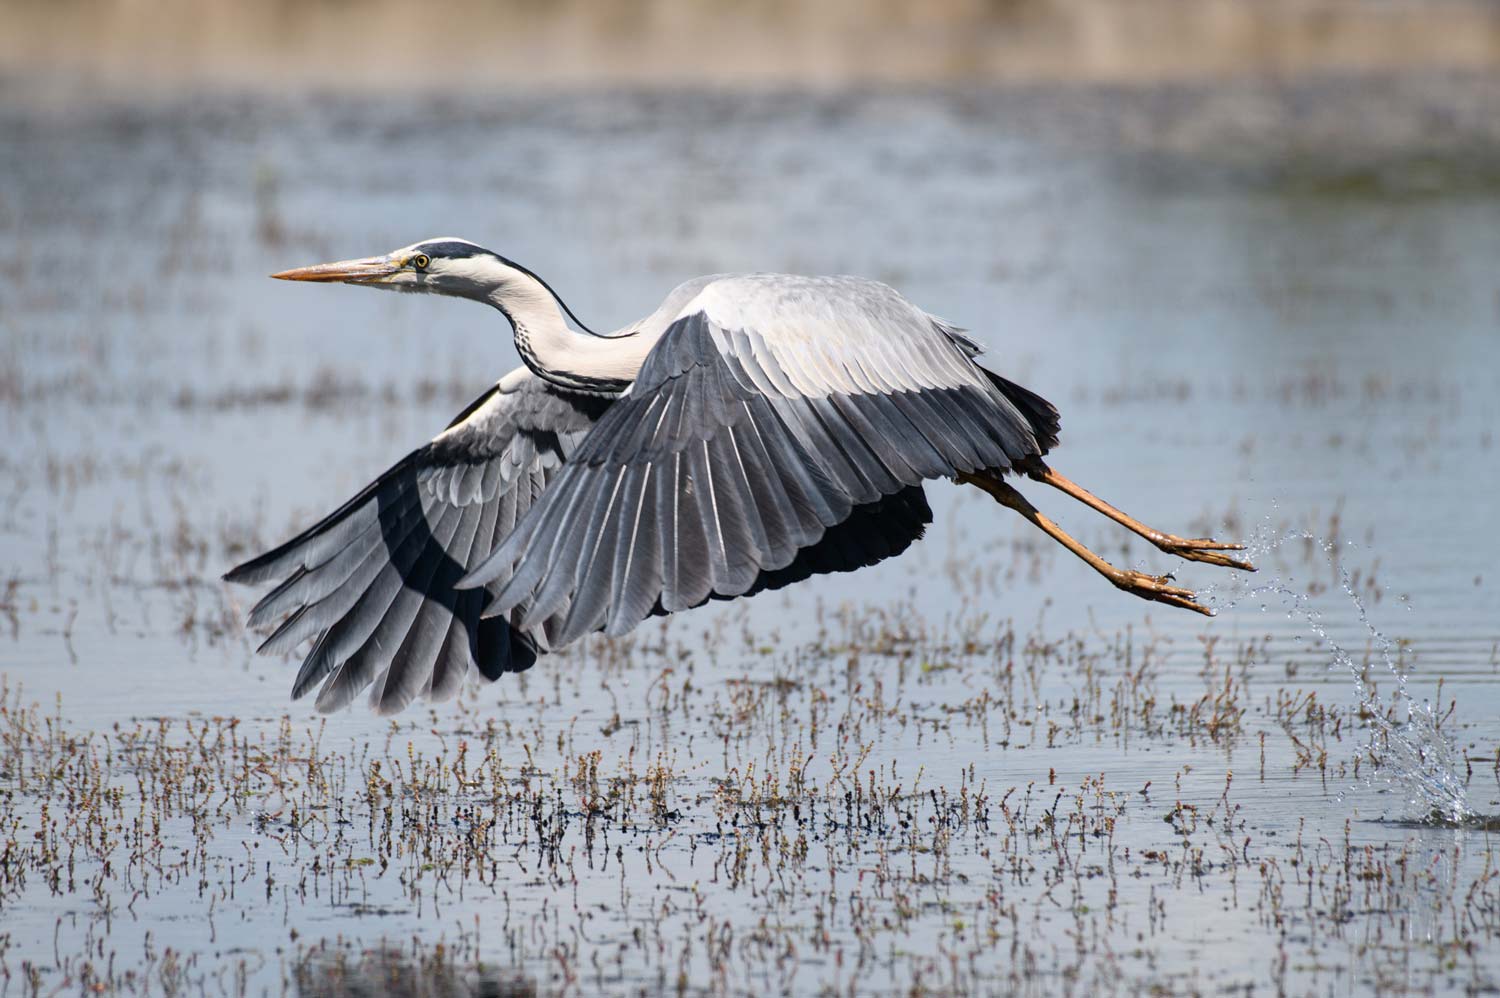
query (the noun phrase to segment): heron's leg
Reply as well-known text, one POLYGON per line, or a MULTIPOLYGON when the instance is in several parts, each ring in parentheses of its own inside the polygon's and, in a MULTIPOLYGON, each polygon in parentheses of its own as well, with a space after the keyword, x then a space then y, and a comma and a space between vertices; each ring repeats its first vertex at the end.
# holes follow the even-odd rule
POLYGON ((1255 571, 1253 564, 1228 556, 1222 552, 1244 550, 1243 544, 1221 542, 1208 538, 1185 538, 1154 529, 1128 515, 1050 468, 1043 465, 1040 471, 1033 470, 1028 473, 1035 480, 1056 488, 1106 516, 1147 540, 1164 552, 1189 560, 1246 571, 1255 571))
POLYGON ((977 486, 1001 504, 1014 510, 1088 564, 1118 588, 1142 598, 1188 609, 1211 616, 1214 611, 1197 602, 1195 592, 1169 584, 1170 576, 1152 576, 1137 571, 1121 569, 1109 563, 1065 532, 1055 523, 1035 508, 1024 496, 994 473, 981 472, 976 474, 960 474, 957 481, 977 486))

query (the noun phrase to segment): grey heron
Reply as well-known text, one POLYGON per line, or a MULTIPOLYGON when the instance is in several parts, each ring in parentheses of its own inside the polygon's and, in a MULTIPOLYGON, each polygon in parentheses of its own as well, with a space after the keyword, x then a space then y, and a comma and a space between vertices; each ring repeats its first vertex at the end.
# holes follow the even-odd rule
POLYGON ((976 486, 1044 531, 1126 593, 1203 613, 1213 612, 1170 578, 1115 567, 1071 537, 1027 501, 1010 480, 1029 479, 1061 490, 1176 556, 1213 565, 1254 570, 1230 554, 1243 546, 1150 529, 1057 473, 1043 460, 1058 442, 1059 416, 1051 402, 978 364, 980 344, 878 282, 852 278, 722 273, 682 283, 649 315, 606 336, 587 328, 541 278, 513 261, 465 240, 441 237, 372 257, 286 270, 273 277, 463 297, 503 312, 524 365, 501 378, 429 442, 406 456, 338 509, 289 541, 229 571, 225 579, 242 583, 280 582, 250 610, 249 627, 271 631, 259 650, 283 653, 311 641, 292 689, 295 698, 320 685, 316 705, 323 712, 341 708, 368 686, 377 712, 398 712, 419 695, 439 700, 452 694, 472 669, 492 680, 590 633, 624 634, 648 617, 778 588, 818 574, 858 569, 904 552, 932 520, 922 482, 943 477, 976 486))

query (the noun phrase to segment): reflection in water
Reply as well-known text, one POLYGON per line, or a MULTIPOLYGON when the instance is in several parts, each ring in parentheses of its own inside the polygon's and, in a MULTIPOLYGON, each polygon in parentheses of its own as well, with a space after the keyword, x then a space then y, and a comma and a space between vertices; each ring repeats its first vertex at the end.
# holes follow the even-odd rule
POLYGON ((297 993, 308 998, 534 998, 539 993, 536 980, 524 974, 487 967, 472 958, 462 960, 442 943, 429 948, 413 942, 409 950, 391 945, 358 951, 319 948, 308 953, 294 969, 293 977, 297 993))

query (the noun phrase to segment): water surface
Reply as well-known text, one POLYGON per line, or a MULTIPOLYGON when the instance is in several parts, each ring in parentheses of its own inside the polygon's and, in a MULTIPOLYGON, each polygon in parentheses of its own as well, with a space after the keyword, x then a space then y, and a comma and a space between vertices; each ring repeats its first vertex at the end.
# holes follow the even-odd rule
POLYGON ((1500 189, 1471 165, 1387 157, 1371 172, 1326 151, 1121 139, 1113 125, 1140 110, 1108 95, 1066 97, 1059 122, 1044 95, 961 92, 809 97, 594 96, 289 104, 244 98, 53 113, 6 106, 0 148, 0 426, 12 444, 0 452, 0 949, 9 989, 363 994, 383 986, 494 993, 1005 992, 1076 994, 1272 990, 1318 994, 1496 989, 1500 894, 1487 830, 1428 826, 1407 785, 1376 770, 1343 648, 1386 704, 1397 686, 1370 628, 1389 636, 1413 702, 1435 704, 1475 812, 1500 813, 1500 613, 1490 521, 1498 486, 1500 189), (1107 557, 1204 587, 1223 612, 1212 621, 1126 598, 984 496, 941 482, 928 487, 938 521, 911 553, 875 569, 682 616, 546 659, 532 672, 384 722, 356 709, 324 719, 286 699, 294 664, 256 657, 240 622, 254 594, 219 583, 220 572, 338 504, 518 362, 501 317, 469 303, 276 284, 263 275, 290 265, 382 251, 440 233, 481 241, 543 274, 591 325, 623 325, 689 275, 743 269, 857 273, 882 279, 990 345, 989 364, 1054 400, 1064 412, 1057 468, 1154 525, 1257 539, 1261 591, 1206 566, 1177 565, 1059 495, 1032 498, 1107 557))

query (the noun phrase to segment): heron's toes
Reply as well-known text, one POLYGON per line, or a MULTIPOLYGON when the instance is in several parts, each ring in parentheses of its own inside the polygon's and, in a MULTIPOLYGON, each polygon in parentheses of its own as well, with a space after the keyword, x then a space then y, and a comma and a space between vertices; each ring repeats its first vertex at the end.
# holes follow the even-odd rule
POLYGON ((1211 538, 1181 538, 1171 535, 1168 539, 1180 546, 1206 550, 1245 550, 1245 544, 1232 542, 1221 542, 1211 538))
POLYGON ((1171 584, 1171 576, 1154 576, 1131 570, 1123 571, 1113 580, 1116 586, 1141 598, 1184 608, 1209 616, 1214 616, 1214 611, 1198 602, 1195 592, 1171 584))
POLYGON ((1229 556, 1223 552, 1244 550, 1244 544, 1217 541, 1210 538, 1183 538, 1172 535, 1164 535, 1155 545, 1164 552, 1192 561, 1250 572, 1256 571, 1255 566, 1249 562, 1229 556))
MULTIPOLYGON (((1250 562, 1231 557, 1220 550, 1209 550, 1193 548, 1169 552, 1188 560, 1248 572, 1256 572, 1256 567, 1250 562)), ((1238 550, 1243 549, 1238 546, 1229 550, 1238 550)))

